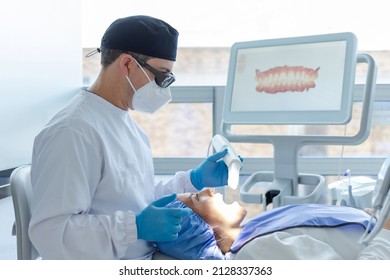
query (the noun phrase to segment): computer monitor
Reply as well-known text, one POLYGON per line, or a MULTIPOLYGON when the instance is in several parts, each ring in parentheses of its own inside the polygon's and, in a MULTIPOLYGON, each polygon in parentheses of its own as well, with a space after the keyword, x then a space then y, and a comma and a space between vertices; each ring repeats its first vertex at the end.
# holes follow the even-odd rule
POLYGON ((351 120, 357 51, 357 38, 352 32, 330 34, 243 42, 236 43, 232 45, 224 105, 223 121, 228 124, 345 124, 351 120))

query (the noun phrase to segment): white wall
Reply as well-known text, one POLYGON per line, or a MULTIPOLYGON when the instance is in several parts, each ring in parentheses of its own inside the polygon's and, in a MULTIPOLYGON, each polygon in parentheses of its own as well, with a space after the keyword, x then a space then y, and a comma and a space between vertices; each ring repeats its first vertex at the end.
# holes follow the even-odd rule
POLYGON ((0 0, 1 7, 0 12, 0 164, 0 170, 12 168, 30 162, 33 140, 35 136, 44 125, 63 104, 69 100, 82 85, 81 12, 80 1, 76 0, 58 1, 48 0, 0 0))

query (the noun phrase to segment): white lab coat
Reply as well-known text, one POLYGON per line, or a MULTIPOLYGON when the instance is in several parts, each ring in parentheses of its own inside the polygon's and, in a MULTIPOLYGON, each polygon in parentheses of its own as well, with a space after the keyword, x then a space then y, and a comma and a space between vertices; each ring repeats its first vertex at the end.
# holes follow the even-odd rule
POLYGON ((152 202, 165 194, 196 191, 189 178, 189 171, 178 172, 173 179, 165 184, 161 183, 154 185, 154 171, 149 141, 142 129, 133 121, 128 112, 120 109, 98 96, 87 91, 81 91, 64 109, 55 116, 36 138, 34 142, 31 173, 33 190, 32 215, 29 231, 30 238, 43 259, 149 259, 156 250, 151 243, 137 239, 137 230, 134 217, 152 202))

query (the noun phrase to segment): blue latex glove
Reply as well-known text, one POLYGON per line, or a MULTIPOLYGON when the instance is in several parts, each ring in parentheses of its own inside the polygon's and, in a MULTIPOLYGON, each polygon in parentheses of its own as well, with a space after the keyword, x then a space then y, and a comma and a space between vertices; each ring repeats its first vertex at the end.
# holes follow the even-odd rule
POLYGON ((222 159, 227 153, 229 149, 225 149, 212 155, 207 158, 196 168, 191 171, 190 176, 192 184, 194 185, 196 189, 200 190, 206 187, 218 187, 227 185, 228 175, 228 170, 226 165, 222 159))
POLYGON ((176 199, 176 193, 168 196, 165 196, 155 201, 147 207, 139 214, 136 217, 138 239, 143 239, 143 240, 159 242, 171 241, 177 239, 178 233, 181 229, 182 218, 188 215, 193 211, 189 208, 168 208, 163 206, 176 199))

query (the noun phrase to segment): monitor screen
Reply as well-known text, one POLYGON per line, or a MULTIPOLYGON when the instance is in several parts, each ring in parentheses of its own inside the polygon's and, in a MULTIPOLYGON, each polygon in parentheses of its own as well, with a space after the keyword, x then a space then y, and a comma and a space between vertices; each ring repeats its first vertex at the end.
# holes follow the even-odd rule
POLYGON ((243 42, 236 43, 232 46, 225 97, 223 120, 227 123, 270 124, 345 124, 350 120, 352 108, 354 79, 355 75, 357 40, 353 33, 338 33, 332 34, 243 42))

